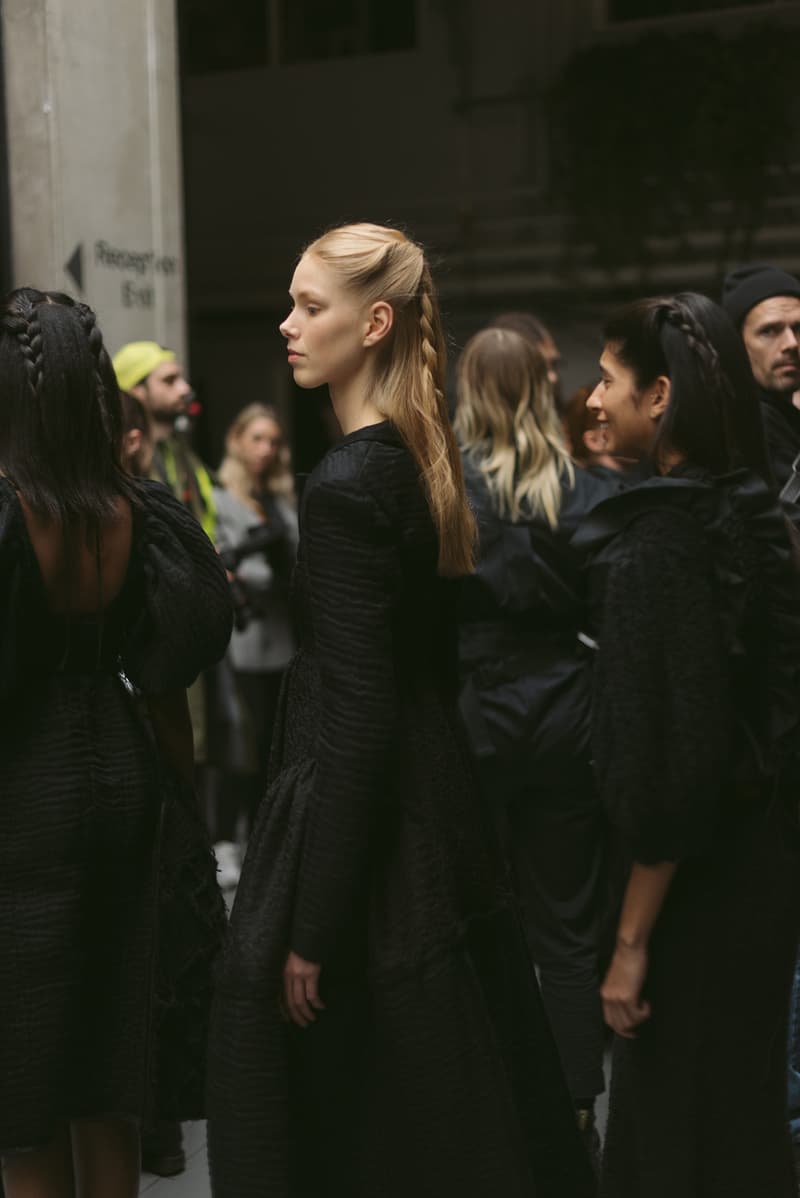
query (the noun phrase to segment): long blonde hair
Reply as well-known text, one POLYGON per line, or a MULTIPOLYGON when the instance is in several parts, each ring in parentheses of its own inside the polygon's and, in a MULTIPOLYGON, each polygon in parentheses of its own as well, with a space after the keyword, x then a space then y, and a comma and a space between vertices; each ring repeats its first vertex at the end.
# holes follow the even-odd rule
POLYGON ((465 452, 475 457, 501 514, 516 520, 529 513, 544 517, 552 529, 556 529, 561 501, 561 481, 565 474, 573 486, 574 467, 568 451, 547 375, 547 364, 538 349, 526 338, 509 329, 489 327, 474 335, 465 347, 458 367, 458 399, 454 427, 465 452))
POLYGON ((459 576, 472 572, 474 561, 475 524, 465 496, 462 463, 445 401, 446 347, 434 284, 422 248, 396 229, 369 224, 352 224, 332 229, 305 249, 335 273, 342 287, 356 293, 365 304, 383 301, 392 307, 394 318, 392 329, 377 358, 372 398, 379 411, 394 424, 419 467, 439 544, 438 570, 442 576, 459 576))
POLYGON ((227 430, 225 441, 225 456, 218 471, 218 477, 223 486, 242 502, 263 515, 258 489, 253 487, 253 480, 237 452, 237 443, 252 422, 258 419, 269 419, 281 432, 282 444, 272 464, 261 481, 261 495, 266 492, 294 502, 294 485, 289 448, 285 441, 283 427, 276 410, 271 406, 256 401, 241 410, 227 430))

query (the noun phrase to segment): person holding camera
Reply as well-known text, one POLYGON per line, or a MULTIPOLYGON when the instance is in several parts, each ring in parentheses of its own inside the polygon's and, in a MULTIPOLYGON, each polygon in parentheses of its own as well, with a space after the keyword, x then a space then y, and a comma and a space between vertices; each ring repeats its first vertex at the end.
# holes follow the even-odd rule
POLYGON ((288 586, 298 538, 293 480, 283 431, 274 408, 255 402, 241 410, 226 434, 226 454, 217 475, 222 486, 214 490, 217 519, 216 544, 230 579, 235 615, 235 627, 227 656, 228 686, 218 686, 217 703, 234 714, 218 721, 218 728, 227 728, 227 754, 216 802, 215 846, 221 886, 234 887, 238 881, 240 861, 235 825, 243 813, 249 824, 265 787, 272 726, 283 674, 294 651, 288 604, 288 586), (221 690, 226 689, 230 702, 222 703, 221 690))

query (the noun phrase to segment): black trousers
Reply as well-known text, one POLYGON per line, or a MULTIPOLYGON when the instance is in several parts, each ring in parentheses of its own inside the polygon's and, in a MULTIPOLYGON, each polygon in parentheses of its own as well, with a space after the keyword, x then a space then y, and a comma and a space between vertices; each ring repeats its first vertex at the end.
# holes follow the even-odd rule
POLYGON ((223 771, 216 786, 214 828, 214 839, 218 841, 235 840, 238 818, 243 811, 247 816, 248 831, 252 826, 256 810, 266 789, 268 763, 273 729, 284 671, 250 672, 237 671, 235 676, 238 689, 247 710, 253 728, 257 758, 257 772, 244 774, 223 771))
POLYGON ((574 769, 565 783, 518 787, 507 809, 508 850, 518 889, 529 946, 539 972, 542 995, 574 1105, 587 1107, 604 1088, 603 1068, 604 1028, 599 990, 599 938, 607 897, 605 862, 605 823, 588 764, 585 769, 574 769))

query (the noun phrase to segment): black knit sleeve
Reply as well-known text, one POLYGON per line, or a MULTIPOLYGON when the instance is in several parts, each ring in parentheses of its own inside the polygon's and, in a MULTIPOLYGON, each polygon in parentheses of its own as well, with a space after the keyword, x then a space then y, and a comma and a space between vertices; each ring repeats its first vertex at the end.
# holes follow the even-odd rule
POLYGON ((367 880, 370 825, 385 787, 395 729, 396 692, 393 659, 392 615, 398 589, 398 550, 389 522, 373 498, 352 482, 322 482, 306 493, 302 533, 303 550, 309 581, 313 636, 321 683, 321 713, 314 792, 297 890, 290 947, 308 961, 323 962, 330 957, 340 930, 349 922, 367 880))
POLYGON ((714 603, 712 568, 704 528, 684 511, 660 510, 644 513, 622 532, 607 568, 596 676, 593 734, 594 765, 604 802, 632 857, 644 864, 677 859, 704 851, 716 823, 729 742, 727 670, 719 618, 714 603))
POLYGON ((0 705, 12 698, 24 675, 23 656, 20 641, 26 614, 30 617, 30 600, 26 587, 24 521, 13 487, 6 479, 0 476, 0 705))
POLYGON ((162 484, 140 480, 138 502, 134 511, 134 549, 143 580, 143 604, 126 640, 121 662, 128 676, 146 693, 156 693, 191 684, 201 671, 219 660, 225 653, 232 629, 232 605, 227 577, 216 552, 197 520, 162 484))

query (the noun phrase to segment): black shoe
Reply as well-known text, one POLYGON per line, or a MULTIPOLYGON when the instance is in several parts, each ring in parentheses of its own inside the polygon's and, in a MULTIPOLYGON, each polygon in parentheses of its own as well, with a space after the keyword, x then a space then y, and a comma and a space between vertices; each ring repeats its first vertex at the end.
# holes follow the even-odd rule
POLYGON ((142 1129, 142 1170, 163 1177, 173 1177, 185 1171, 186 1159, 183 1147, 182 1127, 179 1122, 159 1121, 142 1129))

